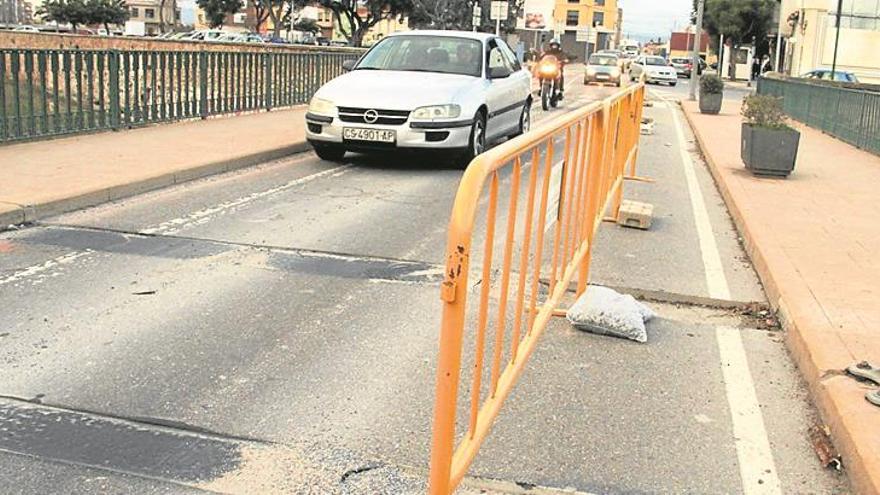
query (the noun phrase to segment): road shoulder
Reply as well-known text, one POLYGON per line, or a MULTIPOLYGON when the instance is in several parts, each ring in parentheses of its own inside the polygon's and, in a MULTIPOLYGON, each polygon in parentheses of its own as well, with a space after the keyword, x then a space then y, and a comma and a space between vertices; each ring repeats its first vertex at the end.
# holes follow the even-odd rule
POLYGON ((869 387, 843 375, 842 370, 859 360, 880 360, 880 343, 869 334, 880 320, 880 314, 871 309, 870 294, 876 292, 878 266, 866 255, 852 261, 875 240, 870 233, 870 219, 860 217, 875 206, 862 203, 860 181, 880 180, 880 159, 802 126, 801 149, 795 173, 786 181, 753 178, 745 172, 739 160, 738 128, 740 124, 737 104, 726 103, 720 116, 706 116, 699 113, 695 103, 683 102, 682 106, 766 291, 771 304, 779 313, 785 328, 788 347, 808 383, 812 395, 844 460, 857 493, 875 494, 880 492, 880 410, 863 400, 869 387), (835 192, 846 190, 847 181, 853 185, 844 202, 835 192), (845 163, 849 172, 844 175, 828 170, 845 163))

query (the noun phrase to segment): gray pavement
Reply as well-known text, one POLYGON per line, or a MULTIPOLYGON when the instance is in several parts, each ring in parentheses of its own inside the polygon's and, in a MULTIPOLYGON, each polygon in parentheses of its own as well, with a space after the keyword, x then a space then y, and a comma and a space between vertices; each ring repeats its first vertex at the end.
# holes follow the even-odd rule
MULTIPOLYGON (((0 334, 0 390, 14 419, 28 406, 90 419, 79 433, 86 447, 71 449, 63 443, 75 426, 45 431, 37 425, 15 421, 16 436, 0 416, 0 491, 7 493, 159 493, 204 490, 241 493, 414 493, 423 490, 429 448, 439 310, 436 263, 442 262, 446 223, 461 171, 403 158, 365 158, 353 155, 341 166, 306 154, 61 216, 20 231, 0 234, 0 299, 4 324, 0 334), (123 456, 95 457, 91 451, 113 452, 131 427, 161 436, 214 439, 233 454, 195 477, 185 475, 194 462, 163 447, 174 469, 163 473, 123 456), (60 441, 56 451, 36 450, 17 436, 60 441), (46 469, 47 477, 37 478, 30 470, 46 469)), ((846 493, 846 478, 822 470, 809 448, 805 431, 816 420, 776 330, 756 330, 756 321, 727 310, 655 303, 660 318, 649 326, 649 344, 641 345, 576 332, 562 319, 553 322, 475 463, 463 491, 497 480, 596 493, 753 493, 743 487, 715 333, 720 324, 740 329, 784 493, 846 493)), ((659 179, 655 185, 627 185, 626 196, 654 202, 658 213, 655 229, 645 232, 604 225, 594 258, 594 282, 676 295, 707 296, 687 190, 682 182, 668 106, 654 106, 659 132, 645 137, 639 172, 659 179)), ((735 301, 762 301, 762 295, 708 174, 701 167, 698 176, 735 301)), ((574 87, 565 103, 568 109, 614 90, 574 87)), ((489 484, 501 493, 517 485, 489 484)))

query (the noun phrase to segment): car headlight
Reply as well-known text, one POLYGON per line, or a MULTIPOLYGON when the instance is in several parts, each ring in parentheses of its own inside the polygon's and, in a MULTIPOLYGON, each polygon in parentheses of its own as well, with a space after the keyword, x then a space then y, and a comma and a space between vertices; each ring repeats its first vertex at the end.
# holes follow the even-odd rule
POLYGON ((333 115, 336 111, 336 107, 334 103, 329 100, 313 97, 310 102, 308 112, 323 115, 333 115))
POLYGON ((620 72, 618 68, 614 68, 610 71, 611 77, 618 77, 620 74, 620 72))
POLYGON ((425 120, 430 121, 438 119, 450 119, 459 117, 461 113, 461 108, 459 105, 449 104, 447 105, 439 105, 425 106, 417 108, 412 112, 411 117, 414 120, 425 120))

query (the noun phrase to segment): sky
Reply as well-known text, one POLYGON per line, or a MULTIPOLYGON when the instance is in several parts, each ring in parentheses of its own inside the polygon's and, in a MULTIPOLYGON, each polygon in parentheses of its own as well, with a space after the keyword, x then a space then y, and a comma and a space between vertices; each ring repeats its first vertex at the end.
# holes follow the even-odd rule
POLYGON ((618 4, 624 11, 623 33, 629 38, 634 38, 641 41, 659 36, 667 40, 674 26, 680 30, 689 24, 692 7, 692 0, 619 0, 618 4))

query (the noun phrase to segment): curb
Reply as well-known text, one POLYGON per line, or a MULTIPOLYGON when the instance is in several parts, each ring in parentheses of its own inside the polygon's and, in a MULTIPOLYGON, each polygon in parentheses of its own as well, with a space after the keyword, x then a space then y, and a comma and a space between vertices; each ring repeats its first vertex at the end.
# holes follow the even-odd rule
POLYGON ((70 197, 34 205, 20 205, 0 201, 0 231, 6 230, 8 226, 33 222, 51 216, 69 212, 129 197, 170 186, 255 165, 290 155, 309 151, 312 147, 304 140, 289 145, 191 167, 174 172, 83 193, 70 197), (2 207, 7 205, 12 206, 12 210, 2 211, 2 207))
POLYGON ((808 386, 810 393, 823 421, 829 426, 834 444, 843 458, 851 485, 857 493, 867 495, 880 495, 880 467, 877 459, 866 459, 861 454, 867 447, 857 440, 864 430, 872 428, 871 424, 865 424, 852 417, 853 413, 849 400, 855 393, 862 400, 863 393, 856 382, 844 377, 826 374, 816 361, 816 356, 820 349, 819 344, 828 345, 827 339, 822 339, 811 325, 802 325, 783 298, 778 284, 766 261, 766 255, 750 231, 744 215, 735 201, 728 185, 722 177, 719 166, 708 151, 705 140, 686 109, 681 104, 682 110, 717 186, 733 219, 735 225, 743 240, 744 247, 763 285, 771 306, 778 311, 780 322, 785 330, 785 339, 787 346, 808 386))

